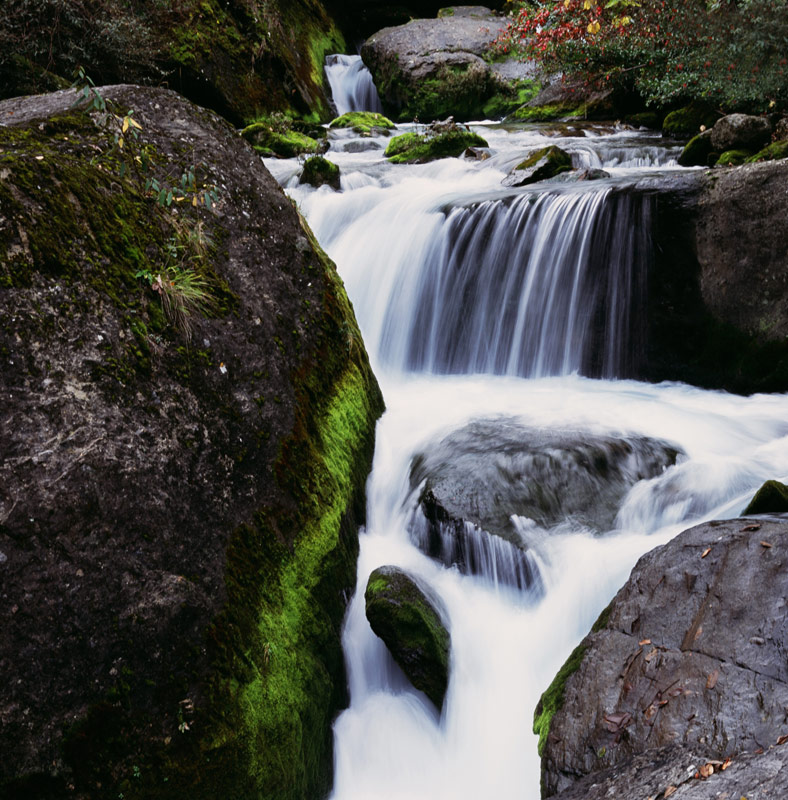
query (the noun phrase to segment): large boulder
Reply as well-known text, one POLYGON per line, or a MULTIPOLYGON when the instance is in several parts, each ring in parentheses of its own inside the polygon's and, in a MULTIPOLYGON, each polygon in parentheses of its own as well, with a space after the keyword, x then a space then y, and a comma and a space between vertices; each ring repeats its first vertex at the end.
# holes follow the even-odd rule
MULTIPOLYGON (((616 788, 615 776, 638 777, 632 767, 656 762, 668 787, 683 773, 683 781, 707 777, 727 763, 785 741, 785 709, 788 704, 788 664, 783 656, 788 643, 785 609, 788 584, 783 557, 788 548, 788 522, 737 520, 699 525, 641 558, 624 586, 574 653, 535 711, 535 730, 539 733, 544 797, 601 796, 577 794, 576 789, 560 794, 584 776, 600 775, 614 796, 637 796, 616 788)), ((746 761, 727 777, 715 778, 715 791, 739 785, 740 768, 758 776, 759 768, 749 769, 746 761)), ((780 769, 786 757, 778 751, 760 763, 780 769)), ((759 779, 768 783, 769 773, 760 773, 759 779)), ((721 796, 699 792, 691 797, 721 796)))
POLYGON ((401 164, 412 163, 424 163, 443 158, 461 156, 469 147, 488 147, 486 140, 476 133, 462 126, 454 124, 452 119, 442 123, 435 123, 423 133, 409 132, 392 138, 385 151, 385 156, 393 163, 401 164))
POLYGON ((404 25, 384 29, 371 36, 362 47, 362 57, 372 73, 385 110, 394 118, 402 120, 419 119, 426 122, 452 115, 460 120, 479 119, 485 116, 485 106, 497 93, 510 91, 516 96, 518 83, 530 73, 518 64, 515 75, 510 76, 502 67, 490 65, 484 58, 492 42, 506 28, 506 20, 481 7, 456 8, 436 19, 416 19, 404 25))
POLYGON ((331 782, 331 721, 347 697, 339 630, 355 580, 357 535, 381 399, 337 271, 255 152, 226 122, 169 91, 121 86, 97 90, 119 118, 79 110, 73 90, 0 103, 0 448, 0 592, 3 600, 0 645, 0 794, 5 798, 157 798, 274 797, 288 800, 325 794, 331 782), (136 158, 144 151, 160 190, 152 192, 136 158), (124 148, 114 143, 126 126, 124 148))
POLYGON ((772 127, 768 118, 764 117, 735 113, 723 117, 716 122, 712 128, 711 143, 714 150, 721 153, 740 150, 758 151, 770 141, 772 133, 772 127))
POLYGON ((507 186, 517 187, 534 183, 554 177, 572 169, 572 163, 571 156, 564 150, 556 146, 550 146, 534 151, 520 163, 503 179, 502 183, 507 186))
POLYGON ((147 3, 107 0, 98 6, 70 3, 68 13, 55 13, 53 4, 44 0, 10 0, 0 22, 0 98, 50 90, 58 79, 72 81, 75 65, 81 65, 97 83, 122 82, 167 85, 201 106, 212 108, 237 125, 247 124, 264 112, 279 111, 330 119, 331 107, 323 65, 327 54, 346 52, 345 37, 321 0, 267 0, 262 9, 257 3, 198 0, 147 3), (20 75, 19 61, 31 66, 20 75))
POLYGON ((420 487, 420 514, 414 522, 414 536, 428 555, 471 573, 484 573, 506 583, 523 586, 539 585, 538 567, 527 557, 528 541, 522 534, 532 525, 548 528, 567 521, 602 532, 612 529, 623 495, 639 480, 655 476, 674 463, 679 452, 671 445, 644 437, 616 438, 575 431, 546 431, 527 427, 512 419, 477 420, 452 433, 414 458, 409 479, 414 489, 420 487))
POLYGON ((776 480, 769 480, 764 483, 754 496, 743 511, 743 515, 757 514, 784 513, 788 512, 788 486, 776 480))
POLYGON ((395 660, 415 687, 426 694, 440 711, 448 687, 450 637, 446 625, 446 613, 439 599, 423 588, 413 576, 394 566, 384 566, 372 571, 365 591, 366 615, 372 629, 384 642, 395 660))

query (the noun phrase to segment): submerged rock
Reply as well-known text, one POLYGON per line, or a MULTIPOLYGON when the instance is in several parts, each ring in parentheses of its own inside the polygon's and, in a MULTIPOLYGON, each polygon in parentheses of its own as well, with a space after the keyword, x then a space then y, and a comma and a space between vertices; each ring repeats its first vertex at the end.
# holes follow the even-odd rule
POLYGON ((527 538, 529 525, 547 529, 565 521, 601 532, 611 529, 624 494, 638 481, 655 476, 674 463, 679 452, 669 444, 644 437, 619 438, 596 435, 578 431, 547 431, 530 428, 510 419, 478 420, 453 433, 412 460, 410 481, 414 489, 421 486, 420 515, 416 517, 412 534, 426 554, 447 564, 457 564, 463 571, 483 574, 502 583, 539 589, 539 569, 529 554, 527 538))
POLYGON ((394 659, 415 687, 426 694, 440 711, 448 684, 450 637, 444 623, 446 614, 439 599, 426 593, 413 576, 394 566, 385 566, 374 570, 370 576, 365 593, 366 614, 373 631, 383 640, 394 659))
POLYGON ((305 161, 299 182, 309 184, 316 187, 327 185, 336 190, 340 189, 340 170, 337 165, 321 156, 313 156, 305 161))
POLYGON ((754 496, 748 505, 742 512, 742 516, 753 514, 778 513, 784 513, 788 512, 788 486, 776 480, 769 480, 764 483, 754 496))
POLYGON ((317 797, 331 784, 331 725, 347 693, 339 631, 356 575, 357 533, 381 400, 350 305, 333 265, 254 151, 224 120, 164 89, 115 86, 97 90, 141 125, 139 140, 128 135, 126 171, 111 128, 74 106, 74 91, 0 102, 0 453, 0 581, 3 597, 0 649, 0 795, 4 797, 184 797, 317 797), (185 191, 185 202, 158 203, 134 173, 136 146, 150 153, 152 176, 176 192, 185 191))
MULTIPOLYGON (((788 644, 785 608, 788 586, 783 565, 788 546, 788 522, 733 520, 703 524, 687 531, 641 558, 628 580, 573 655, 563 675, 557 702, 547 703, 547 692, 534 717, 542 756, 543 797, 629 797, 627 787, 665 780, 659 791, 677 783, 675 775, 694 765, 681 779, 686 797, 716 797, 756 777, 768 786, 772 775, 759 774, 759 765, 748 756, 783 741, 788 690, 788 665, 783 657, 788 644), (703 784, 696 772, 711 761, 719 773, 708 779, 709 790, 690 788, 703 784), (731 770, 722 774, 719 768, 730 757, 731 770), (598 787, 586 795, 589 785, 604 784, 605 796, 598 787), (659 772, 648 774, 648 764, 658 767, 659 772)), ((780 748, 758 757, 762 768, 786 763, 780 748)))
POLYGON ((564 150, 556 146, 550 146, 535 151, 515 167, 502 181, 503 185, 515 187, 531 184, 557 176, 561 173, 570 171, 572 167, 571 156, 564 150))

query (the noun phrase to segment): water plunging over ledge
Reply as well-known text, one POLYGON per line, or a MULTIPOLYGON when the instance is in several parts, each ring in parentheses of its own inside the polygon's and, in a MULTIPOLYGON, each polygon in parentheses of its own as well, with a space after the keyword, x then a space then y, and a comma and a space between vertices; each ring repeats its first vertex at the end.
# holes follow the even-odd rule
MULTIPOLYGON (((297 162, 266 162, 301 207, 322 245, 336 262, 350 294, 388 406, 378 428, 375 461, 368 485, 368 526, 360 534, 358 588, 350 605, 343 635, 351 704, 335 722, 335 800, 538 800, 539 762, 531 726, 536 703, 564 660, 626 578, 637 557, 697 521, 736 515, 764 479, 788 477, 788 397, 763 395, 746 398, 675 384, 650 385, 614 378, 628 372, 640 348, 639 312, 648 265, 650 204, 621 190, 628 182, 670 167, 675 153, 644 133, 592 127, 537 129, 487 126, 478 129, 490 141, 492 157, 482 162, 454 158, 421 166, 392 166, 381 157, 386 138, 366 139, 360 153, 351 131, 332 132, 328 156, 342 168, 342 192, 299 186, 297 162), (541 578, 536 584, 526 577, 497 580, 493 563, 484 575, 464 573, 424 554, 412 527, 420 492, 410 484, 411 460, 470 421, 512 419, 532 429, 570 431, 629 440, 645 436, 673 444, 681 453, 675 465, 633 486, 621 500, 610 531, 590 531, 571 517, 544 529, 528 519, 514 519, 541 578), (451 629, 451 676, 442 715, 408 682, 365 620, 363 592, 371 570, 385 563, 405 568, 431 587, 447 608, 451 629), (500 179, 526 152, 549 143, 568 149, 577 165, 604 166, 612 178, 591 183, 505 190, 500 179)), ((490 548, 472 556, 483 561, 490 548)))
POLYGON ((333 101, 339 115, 352 111, 370 111, 382 113, 382 106, 372 76, 364 64, 360 56, 335 54, 326 57, 325 71, 330 88, 333 101))

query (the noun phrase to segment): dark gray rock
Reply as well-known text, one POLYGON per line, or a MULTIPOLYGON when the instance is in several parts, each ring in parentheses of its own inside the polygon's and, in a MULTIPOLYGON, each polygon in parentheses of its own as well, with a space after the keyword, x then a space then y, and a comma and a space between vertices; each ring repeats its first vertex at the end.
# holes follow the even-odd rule
POLYGON ((580 431, 549 431, 531 428, 506 418, 475 421, 448 436, 414 459, 411 469, 411 484, 415 487, 425 483, 421 499, 429 509, 439 508, 450 518, 470 521, 487 531, 516 543, 520 540, 510 520, 512 514, 530 518, 542 527, 549 527, 569 518, 582 525, 601 532, 611 528, 621 500, 630 487, 640 480, 656 476, 676 461, 679 451, 672 445, 645 437, 618 438, 602 436, 580 431))
POLYGON ((772 127, 768 118, 764 117, 735 113, 723 117, 716 122, 712 129, 711 139, 712 149, 719 153, 736 150, 749 150, 753 152, 758 151, 769 142, 772 132, 772 127))
POLYGON ((572 169, 572 162, 571 157, 567 152, 556 146, 550 146, 535 151, 515 167, 502 181, 503 186, 518 187, 549 179, 572 169))
POLYGON ((745 509, 742 511, 742 515, 759 514, 784 513, 788 511, 788 486, 776 480, 769 480, 764 483, 756 493, 745 509))
POLYGON ((688 167, 693 166, 706 166, 713 149, 711 138, 712 136, 712 129, 707 129, 691 139, 684 148, 678 159, 678 163, 682 166, 688 167))
POLYGON ((395 660, 415 687, 426 694, 440 711, 448 684, 450 638, 445 622, 447 615, 439 599, 426 588, 422 588, 413 576, 397 567, 384 566, 372 571, 365 591, 366 615, 373 631, 383 640, 395 660))
MULTIPOLYGON (((629 579, 581 645, 573 673, 565 678, 560 703, 552 705, 552 716, 537 718, 543 734, 542 768, 545 797, 564 791, 585 775, 593 777, 561 798, 581 796, 603 769, 602 781, 630 775, 634 757, 657 758, 659 748, 677 747, 688 750, 695 768, 712 759, 721 762, 773 746, 786 731, 786 708, 788 704, 788 664, 784 656, 788 641, 786 606, 788 594, 788 522, 739 520, 698 525, 640 559, 629 579)), ((754 761, 748 774, 766 782, 780 771, 785 759, 780 749, 764 756, 762 770, 754 761)), ((671 786, 690 765, 678 751, 664 762, 669 771, 661 777, 671 786)), ((737 772, 719 779, 735 786, 744 773, 737 772)), ((615 788, 615 796, 637 796, 615 788)))

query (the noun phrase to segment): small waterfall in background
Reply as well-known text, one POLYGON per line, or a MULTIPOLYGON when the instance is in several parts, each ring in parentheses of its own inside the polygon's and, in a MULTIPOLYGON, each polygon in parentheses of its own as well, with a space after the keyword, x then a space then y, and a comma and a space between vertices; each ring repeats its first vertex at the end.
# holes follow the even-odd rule
MULTIPOLYGON (((540 764, 532 724, 534 707, 562 664, 627 577, 638 557, 698 521, 736 516, 763 480, 788 478, 788 395, 758 395, 747 398, 675 384, 649 385, 630 380, 645 343, 642 323, 648 276, 652 201, 630 187, 656 170, 670 170, 677 153, 654 136, 625 130, 562 125, 545 132, 530 127, 474 126, 491 144, 488 160, 446 159, 425 165, 393 166, 384 159, 385 135, 360 138, 351 131, 330 131, 328 155, 342 170, 342 191, 299 185, 297 160, 265 162, 299 205, 345 282, 388 407, 378 426, 365 529, 361 531, 357 589, 349 607, 343 634, 351 704, 335 721, 335 781, 331 800, 540 800, 540 764), (556 522, 539 522, 492 499, 518 534, 505 542, 464 519, 428 520, 419 501, 425 482, 413 485, 413 464, 480 419, 493 433, 497 423, 589 441, 601 435, 614 451, 635 453, 644 436, 676 449, 677 459, 641 478, 639 463, 621 462, 633 481, 608 511, 604 526, 591 529, 572 511, 583 498, 571 474, 581 462, 603 489, 612 472, 592 458, 574 458, 584 447, 569 447, 556 462, 557 483, 542 488, 557 507, 556 522), (364 591, 372 569, 388 564, 409 571, 439 597, 448 614, 451 638, 450 681, 442 713, 411 685, 366 621, 364 591), (548 183, 520 189, 502 188, 501 179, 527 154, 550 143, 568 150, 575 165, 603 168, 610 176, 594 182, 548 183)), ((497 460, 508 485, 546 480, 518 461, 497 460)), ((505 436, 486 435, 478 446, 498 459, 505 436)))
POLYGON ((325 67, 326 75, 331 91, 333 101, 339 115, 352 111, 370 111, 382 113, 383 109, 371 74, 363 62, 360 56, 333 54, 326 57, 325 67))

